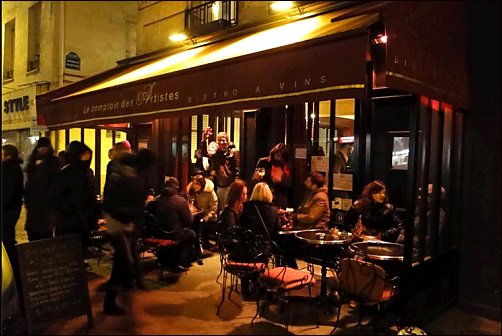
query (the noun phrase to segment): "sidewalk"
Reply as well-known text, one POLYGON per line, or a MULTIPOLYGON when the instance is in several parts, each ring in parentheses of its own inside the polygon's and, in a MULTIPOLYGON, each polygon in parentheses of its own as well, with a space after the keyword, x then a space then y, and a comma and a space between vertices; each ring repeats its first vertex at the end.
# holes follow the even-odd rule
MULTIPOLYGON (((190 335, 266 335, 285 334, 283 319, 284 315, 274 306, 251 326, 251 321, 256 311, 256 303, 243 301, 238 293, 232 293, 232 302, 226 297, 222 307, 220 317, 216 316, 216 309, 221 299, 221 284, 215 281, 221 269, 218 254, 204 259, 204 265, 195 264, 185 273, 165 273, 165 282, 159 282, 159 272, 151 255, 146 255, 145 262, 146 273, 145 277, 147 289, 131 292, 127 301, 123 295, 119 299, 120 304, 128 308, 127 316, 120 317, 104 315, 101 310, 104 297, 104 285, 108 278, 111 270, 111 255, 108 250, 98 266, 96 259, 89 259, 90 267, 87 273, 89 290, 95 326, 91 329, 87 329, 85 315, 65 321, 56 321, 48 327, 35 333, 46 335, 88 334, 93 335, 111 334, 140 335, 190 335)), ((460 334, 483 335, 500 335, 501 323, 469 315, 457 309, 453 308, 427 326, 419 326, 429 334, 440 335, 456 335, 460 334)), ((289 334, 306 335, 326 335, 330 333, 334 325, 336 314, 326 314, 325 307, 314 307, 314 314, 310 312, 310 307, 303 299, 293 298, 290 303, 291 319, 289 334), (316 327, 316 315, 319 320, 319 327, 316 327)), ((335 334, 371 334, 371 327, 356 328, 357 315, 348 312, 348 307, 344 305, 341 313, 339 327, 335 334)), ((18 228, 18 243, 26 242, 24 231, 24 216, 22 216, 18 228)), ((397 335, 397 327, 392 327, 382 332, 383 335, 397 335)), ((314 288, 312 296, 319 295, 319 281, 314 288)), ((307 298, 308 291, 293 293, 307 298)), ((316 275, 320 275, 320 270, 316 267, 316 275)))

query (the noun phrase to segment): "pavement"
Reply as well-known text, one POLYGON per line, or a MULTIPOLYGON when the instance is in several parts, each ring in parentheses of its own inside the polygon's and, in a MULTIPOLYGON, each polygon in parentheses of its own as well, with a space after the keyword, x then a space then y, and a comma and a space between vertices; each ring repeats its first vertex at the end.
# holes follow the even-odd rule
MULTIPOLYGON (((94 322, 93 328, 88 328, 86 315, 66 320, 52 321, 49 326, 35 331, 36 334, 45 335, 269 335, 284 334, 307 335, 327 335, 332 331, 336 318, 336 309, 327 309, 324 305, 312 304, 306 290, 296 292, 285 305, 271 305, 251 326, 251 321, 256 312, 256 301, 243 301, 239 293, 233 292, 231 301, 226 297, 218 317, 215 312, 221 299, 222 286, 220 277, 217 283, 217 278, 220 271, 220 260, 217 254, 205 258, 203 266, 195 264, 186 272, 162 271, 162 279, 159 278, 161 271, 156 264, 154 254, 146 253, 144 261, 146 289, 133 291, 119 296, 118 303, 127 309, 126 316, 111 316, 103 314, 102 307, 104 296, 104 286, 110 274, 112 258, 112 248, 105 245, 105 253, 102 259, 88 259, 89 266, 86 272, 94 322), (287 331, 284 326, 284 319, 288 315, 291 323, 287 331)), ((454 307, 427 326, 417 326, 432 335, 501 335, 501 323, 465 313, 454 307)), ((357 315, 352 313, 348 305, 343 305, 340 317, 340 322, 335 334, 346 335, 363 335, 372 333, 371 327, 357 327, 357 315)), ((392 325, 392 315, 386 321, 389 325, 378 333, 384 335, 396 335, 398 331, 397 327, 392 325)), ((27 241, 22 224, 18 223, 18 243, 27 241)), ((313 297, 319 296, 320 280, 311 291, 313 297)), ((319 280, 320 269, 315 267, 316 280, 319 280)), ((299 267, 306 266, 299 260, 299 267)))

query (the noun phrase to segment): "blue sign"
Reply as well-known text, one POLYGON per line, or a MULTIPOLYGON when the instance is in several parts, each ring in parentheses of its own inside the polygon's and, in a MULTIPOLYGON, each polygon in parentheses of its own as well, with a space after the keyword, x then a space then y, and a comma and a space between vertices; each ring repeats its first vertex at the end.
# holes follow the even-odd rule
POLYGON ((68 69, 79 70, 80 70, 80 58, 75 52, 71 52, 66 55, 65 67, 68 69))

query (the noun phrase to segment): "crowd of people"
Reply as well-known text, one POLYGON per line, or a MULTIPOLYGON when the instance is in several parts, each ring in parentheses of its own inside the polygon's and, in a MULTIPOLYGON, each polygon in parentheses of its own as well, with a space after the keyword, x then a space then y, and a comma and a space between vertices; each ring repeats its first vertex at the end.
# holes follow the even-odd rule
MULTIPOLYGON (((104 219, 109 240, 114 250, 113 265, 104 300, 104 313, 121 316, 126 311, 116 303, 118 293, 128 288, 145 288, 138 248, 138 242, 145 227, 145 214, 151 214, 159 228, 178 243, 174 266, 183 272, 195 261, 201 262, 203 249, 215 251, 218 234, 235 225, 247 228, 266 241, 275 241, 279 231, 284 229, 281 217, 290 206, 289 195, 293 184, 289 150, 287 144, 279 143, 271 149, 268 156, 259 159, 249 187, 240 175, 240 154, 225 132, 218 132, 216 141, 208 142, 213 130, 207 127, 204 131, 203 141, 197 150, 193 173, 186 189, 182 189, 178 180, 168 175, 158 195, 152 195, 152 186, 148 178, 157 156, 148 148, 133 153, 128 141, 117 142, 110 150, 102 203, 97 200, 94 173, 90 167, 93 151, 81 141, 72 141, 61 155, 57 156, 48 138, 42 136, 33 150, 26 168, 27 180, 25 184, 17 147, 8 144, 2 146, 3 195, 2 239, 14 267, 16 269, 15 244, 15 226, 19 218, 24 197, 27 213, 25 226, 29 242, 60 235, 75 234, 80 237, 83 256, 88 251, 90 234, 98 228, 98 219, 104 219)), ((401 229, 401 222, 388 200, 386 187, 382 181, 376 180, 365 186, 360 199, 355 202, 345 217, 345 225, 359 234, 373 235, 387 241, 396 241, 401 229)), ((305 196, 291 218, 297 229, 329 229, 331 213, 325 177, 321 172, 310 172, 304 182, 305 196)), ((294 258, 285 258, 288 266, 297 267, 294 258)), ((290 251, 286 245, 284 251, 290 251)))

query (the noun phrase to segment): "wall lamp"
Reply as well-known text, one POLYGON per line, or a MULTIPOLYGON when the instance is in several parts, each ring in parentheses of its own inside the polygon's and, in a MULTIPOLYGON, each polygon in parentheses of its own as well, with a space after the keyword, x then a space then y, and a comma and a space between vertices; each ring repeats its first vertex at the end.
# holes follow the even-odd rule
POLYGON ((274 1, 269 5, 271 10, 277 12, 284 12, 296 7, 301 15, 303 12, 301 8, 293 1, 274 1))
POLYGON ((375 45, 386 44, 388 40, 388 37, 386 33, 385 25, 380 21, 370 26, 371 31, 370 36, 371 43, 375 45))
POLYGON ((175 33, 169 36, 169 40, 176 43, 185 41, 189 39, 192 43, 193 44, 195 44, 196 43, 192 36, 184 32, 177 32, 179 33, 175 33))

